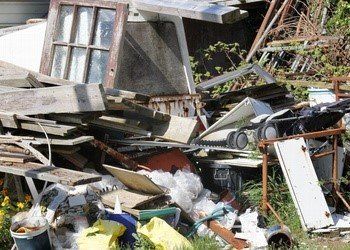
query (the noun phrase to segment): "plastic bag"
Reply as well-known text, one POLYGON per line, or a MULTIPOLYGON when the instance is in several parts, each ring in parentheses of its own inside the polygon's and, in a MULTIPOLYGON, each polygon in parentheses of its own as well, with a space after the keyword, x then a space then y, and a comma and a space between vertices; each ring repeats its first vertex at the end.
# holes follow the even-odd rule
POLYGON ((187 171, 183 171, 179 170, 175 173, 174 178, 177 184, 177 186, 181 187, 185 190, 190 193, 191 197, 189 198, 193 199, 197 198, 199 193, 202 191, 203 187, 199 176, 187 171))
POLYGON ((165 172, 161 170, 157 170, 150 172, 142 170, 137 173, 146 175, 150 177, 152 181, 158 185, 169 189, 170 191, 169 193, 173 201, 177 203, 185 212, 190 213, 193 207, 193 200, 196 199, 203 189, 203 185, 202 184, 199 176, 190 172, 178 170, 173 176, 170 172, 165 172))
POLYGON ((99 250, 116 249, 118 245, 117 238, 124 234, 126 227, 116 221, 104 220, 98 219, 93 225, 93 226, 83 230, 80 237, 78 238, 77 242, 79 249, 86 250, 94 250, 98 249, 99 250))
POLYGON ((236 238, 246 239, 251 245, 252 248, 262 248, 267 247, 268 244, 265 235, 265 231, 267 230, 258 227, 258 212, 256 211, 251 211, 250 209, 246 209, 248 210, 243 214, 239 216, 239 219, 241 223, 242 227, 241 232, 242 230, 242 233, 238 233, 236 234, 236 238))
MULTIPOLYGON (((101 191, 106 190, 112 190, 113 187, 117 187, 117 189, 124 189, 125 187, 118 179, 110 175, 101 175, 101 181, 89 184, 89 185, 94 187, 101 191)), ((96 171, 91 169, 85 169, 84 172, 100 175, 101 174, 96 171)))
POLYGON ((150 240, 155 246, 156 250, 190 249, 192 248, 191 244, 188 240, 169 225, 165 221, 160 218, 154 217, 145 225, 137 229, 137 232, 150 240))
POLYGON ((178 187, 170 190, 170 195, 173 201, 175 202, 187 213, 191 212, 193 207, 193 203, 190 197, 187 192, 178 187))
POLYGON ((150 173, 150 176, 152 180, 153 181, 158 185, 165 187, 169 189, 174 188, 178 185, 177 184, 172 174, 168 172, 164 172, 161 170, 157 170, 150 173))

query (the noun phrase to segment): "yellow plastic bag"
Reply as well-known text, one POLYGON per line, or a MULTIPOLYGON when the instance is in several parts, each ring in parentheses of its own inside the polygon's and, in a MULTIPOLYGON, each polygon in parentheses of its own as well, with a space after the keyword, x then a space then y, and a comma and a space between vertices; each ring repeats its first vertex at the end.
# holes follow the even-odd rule
POLYGON ((155 246, 155 250, 172 250, 187 249, 191 249, 191 244, 188 240, 169 225, 163 220, 159 218, 155 217, 150 220, 150 222, 143 226, 137 229, 138 233, 148 238, 155 246))
POLYGON ((93 226, 83 230, 82 234, 80 236, 77 241, 79 249, 84 250, 107 250, 118 249, 118 243, 117 238, 121 236, 125 232, 126 228, 125 226, 117 222, 108 220, 104 220, 98 219, 93 225, 93 226))

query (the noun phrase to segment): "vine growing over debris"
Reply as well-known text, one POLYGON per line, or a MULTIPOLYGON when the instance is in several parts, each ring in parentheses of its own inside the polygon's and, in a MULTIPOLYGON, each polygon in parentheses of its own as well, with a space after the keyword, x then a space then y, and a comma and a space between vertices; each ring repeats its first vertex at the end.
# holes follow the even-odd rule
MULTIPOLYGON (((272 68, 271 65, 265 65, 269 71, 274 73, 278 77, 281 82, 288 82, 288 80, 295 80, 295 84, 302 81, 327 82, 330 77, 335 76, 348 76, 350 73, 350 2, 343 0, 335 1, 333 0, 323 1, 321 5, 316 4, 320 1, 309 0, 305 5, 308 9, 308 16, 304 13, 300 13, 299 26, 302 19, 303 28, 293 30, 292 28, 298 26, 295 21, 287 24, 292 27, 290 27, 287 34, 283 33, 283 39, 292 39, 297 37, 312 38, 318 37, 321 39, 316 42, 304 41, 291 42, 288 46, 299 46, 310 45, 309 48, 301 49, 294 51, 285 51, 285 56, 276 58, 281 62, 279 68, 272 68), (298 74, 295 69, 291 68, 292 58, 302 58, 309 60, 310 69, 301 71, 304 74, 298 74), (320 14, 322 9, 324 14, 320 14)), ((280 33, 270 32, 269 41, 281 39, 280 33)))
MULTIPOLYGON (((244 60, 247 53, 247 51, 241 48, 238 43, 225 43, 220 41, 213 45, 211 45, 205 49, 199 50, 194 57, 190 57, 191 62, 191 66, 193 73, 195 83, 197 84, 203 81, 224 73, 236 70, 238 68, 246 64, 244 60), (213 62, 218 58, 223 58, 225 59, 220 61, 219 65, 214 65, 213 62)), ((238 89, 242 87, 245 83, 245 78, 241 77, 234 82, 230 81, 223 85, 215 87, 212 91, 212 94, 215 95, 234 89, 238 89)))

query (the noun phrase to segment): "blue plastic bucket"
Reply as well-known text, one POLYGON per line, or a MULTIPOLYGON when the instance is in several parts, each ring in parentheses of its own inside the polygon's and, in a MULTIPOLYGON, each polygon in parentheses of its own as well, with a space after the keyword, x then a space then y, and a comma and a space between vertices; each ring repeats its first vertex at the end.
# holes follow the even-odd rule
POLYGON ((49 234, 49 225, 46 219, 42 217, 36 217, 38 218, 25 219, 21 221, 15 223, 10 227, 11 234, 14 240, 18 250, 47 250, 52 249, 49 234), (15 232, 21 227, 35 227, 38 229, 25 233, 19 233, 15 232))

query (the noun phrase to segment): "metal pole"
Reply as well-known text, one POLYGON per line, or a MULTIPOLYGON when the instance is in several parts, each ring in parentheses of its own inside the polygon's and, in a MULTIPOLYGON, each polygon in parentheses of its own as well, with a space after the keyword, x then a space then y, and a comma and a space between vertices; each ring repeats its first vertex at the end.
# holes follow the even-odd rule
POLYGON ((338 178, 338 135, 334 135, 333 138, 333 148, 334 152, 333 157, 333 161, 332 174, 334 189, 337 191, 339 191, 338 178))
POLYGON ((268 195, 267 197, 268 190, 268 175, 267 171, 268 165, 268 154, 266 149, 266 145, 264 145, 263 148, 263 154, 262 173, 262 208, 265 214, 267 214, 268 208, 267 204, 268 202, 268 195))
POLYGON ((251 53, 256 44, 259 40, 263 33, 272 15, 274 10, 275 10, 277 1, 276 0, 272 0, 270 3, 269 8, 260 27, 253 43, 249 52, 249 54, 251 53))
POLYGON ((285 0, 280 8, 277 12, 274 17, 271 21, 270 23, 262 35, 254 46, 249 53, 246 59, 246 62, 249 62, 255 54, 256 52, 259 48, 261 44, 267 36, 269 32, 272 28, 274 24, 279 17, 281 13, 287 4, 288 2, 288 0, 285 0))

